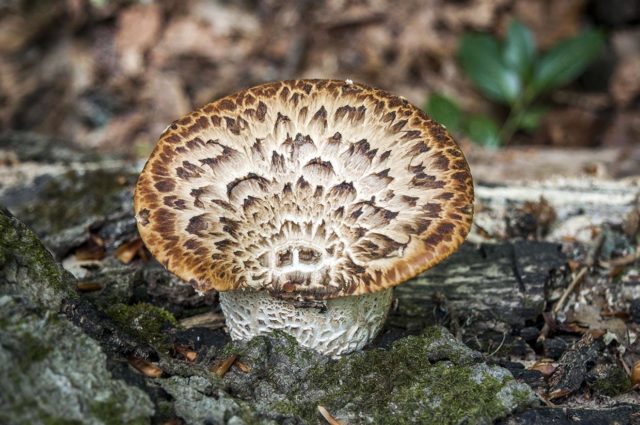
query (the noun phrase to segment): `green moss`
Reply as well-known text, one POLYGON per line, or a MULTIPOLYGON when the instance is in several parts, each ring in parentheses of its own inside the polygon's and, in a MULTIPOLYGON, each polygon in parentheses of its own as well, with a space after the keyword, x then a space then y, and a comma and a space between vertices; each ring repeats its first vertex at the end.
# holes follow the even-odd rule
POLYGON ((277 401, 270 406, 273 410, 285 415, 298 416, 309 422, 317 420, 317 405, 323 405, 332 412, 338 412, 346 406, 354 406, 374 423, 413 423, 428 424, 489 422, 510 412, 510 407, 531 403, 531 392, 507 387, 514 379, 502 369, 494 368, 478 363, 473 353, 447 335, 439 328, 428 328, 423 335, 405 338, 394 343, 389 350, 376 349, 351 355, 312 368, 308 375, 308 385, 302 385, 297 394, 286 401, 277 401), (309 399, 308 394, 321 394, 316 398, 309 399))
POLYGON ((414 304, 409 300, 404 301, 399 307, 402 312, 402 316, 406 316, 419 318, 423 318, 425 314, 425 306, 422 304, 414 304))
MULTIPOLYGON (((301 351, 295 338, 285 332, 279 330, 275 330, 269 334, 272 341, 278 341, 278 352, 285 355, 290 361, 295 362, 302 360, 310 360, 311 354, 308 350, 301 351)), ((267 341, 263 338, 258 337, 252 339, 245 343, 231 343, 222 348, 221 352, 218 356, 223 358, 232 355, 236 355, 240 357, 245 357, 247 353, 256 352, 261 352, 262 347, 267 341)))
POLYGON ((591 385, 591 387, 601 394, 612 397, 630 391, 632 387, 631 381, 629 377, 622 368, 613 365, 605 369, 605 373, 591 385))
POLYGON ((77 420, 61 419, 63 418, 44 416, 46 417, 38 418, 42 421, 41 423, 45 425, 81 425, 82 423, 83 422, 77 420))
POLYGON ((298 405, 289 400, 282 400, 271 404, 272 410, 281 414, 285 415, 294 416, 298 415, 301 409, 298 405))
MULTIPOLYGON (((115 396, 103 401, 94 401, 89 405, 89 409, 93 416, 103 421, 102 423, 106 425, 118 425, 122 423, 123 400, 120 400, 115 396)), ((140 424, 140 425, 149 423, 147 418, 132 418, 127 421, 127 424, 136 425, 140 424)))
POLYGON ((26 369, 32 365, 45 359, 52 350, 53 349, 42 342, 42 341, 31 334, 25 331, 20 337, 21 346, 22 350, 22 354, 18 361, 21 369, 26 369))
POLYGON ((522 407, 536 405, 537 401, 532 399, 532 393, 528 388, 522 387, 514 390, 512 393, 513 400, 516 405, 522 407))
POLYGON ((95 416, 103 420, 105 425, 116 425, 119 421, 120 418, 112 413, 120 413, 118 403, 114 402, 114 401, 110 399, 105 401, 95 401, 90 404, 89 407, 90 412, 95 416))
POLYGON ((155 404, 156 410, 155 419, 157 419, 159 423, 166 422, 171 418, 175 417, 175 410, 173 404, 173 402, 159 399, 155 404), (159 420, 164 418, 164 421, 159 420))
MULTIPOLYGON (((238 404, 238 411, 236 411, 234 416, 238 417, 247 425, 264 425, 266 422, 256 415, 254 408, 249 404, 240 401, 236 401, 238 404)), ((275 425, 275 422, 269 422, 274 425, 275 425)))
MULTIPOLYGON (((445 362, 440 362, 417 375, 410 385, 406 384, 410 381, 405 380, 403 385, 395 390, 394 404, 401 406, 403 410, 422 412, 411 420, 415 423, 459 423, 478 418, 493 418, 501 415, 505 409, 496 400, 496 394, 502 387, 502 382, 492 378, 485 378, 483 384, 474 384, 471 377, 473 370, 468 367, 459 368, 445 362)), ((381 409, 378 407, 373 415, 380 421, 388 419, 395 414, 394 410, 381 409)))
POLYGON ((117 304, 107 309, 106 313, 126 331, 137 339, 160 348, 167 348, 165 345, 167 341, 165 330, 168 328, 177 326, 177 322, 174 316, 169 312, 162 308, 145 303, 141 303, 132 305, 117 304))
POLYGON ((309 351, 306 350, 302 351, 300 349, 296 339, 292 336, 282 331, 277 330, 272 333, 274 339, 286 342, 280 348, 280 352, 283 353, 292 361, 309 360, 311 356, 309 351))
POLYGON ((29 245, 21 245, 22 252, 30 257, 30 264, 32 269, 46 280, 47 283, 56 291, 64 292, 66 297, 76 298, 77 294, 69 289, 70 276, 65 276, 66 272, 62 268, 55 260, 33 233, 29 245))
POLYGON ((0 269, 12 261, 16 261, 20 265, 28 265, 27 272, 29 276, 29 284, 33 287, 26 287, 27 291, 33 295, 39 303, 54 306, 53 298, 59 301, 62 298, 76 298, 77 294, 72 289, 73 277, 61 267, 34 233, 26 226, 7 212, 0 210, 0 269))
POLYGON ((121 207, 121 200, 118 195, 130 184, 135 181, 135 176, 121 171, 100 170, 81 172, 73 170, 62 175, 54 177, 36 187, 39 202, 29 202, 17 208, 15 213, 40 234, 49 233, 55 233, 85 221, 88 217, 105 215, 121 207))

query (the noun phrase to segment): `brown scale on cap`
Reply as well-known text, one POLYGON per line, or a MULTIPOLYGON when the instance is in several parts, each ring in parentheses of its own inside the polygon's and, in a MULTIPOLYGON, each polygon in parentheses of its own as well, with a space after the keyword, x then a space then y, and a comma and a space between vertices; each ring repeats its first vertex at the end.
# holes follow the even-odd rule
POLYGON ((473 187, 468 165, 460 149, 443 128, 405 100, 378 89, 336 80, 298 80, 264 84, 229 96, 209 104, 174 123, 164 132, 138 180, 135 196, 135 208, 140 234, 153 255, 173 273, 192 284, 198 291, 265 290, 277 297, 320 300, 379 291, 399 284, 433 266, 457 249, 468 233, 473 216, 473 187))

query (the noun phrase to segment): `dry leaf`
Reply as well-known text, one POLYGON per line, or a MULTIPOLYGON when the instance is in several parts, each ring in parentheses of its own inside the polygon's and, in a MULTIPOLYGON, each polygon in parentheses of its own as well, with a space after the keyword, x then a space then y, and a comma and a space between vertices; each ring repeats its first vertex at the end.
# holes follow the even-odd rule
POLYGON ((534 202, 526 201, 521 208, 524 213, 530 214, 536 219, 537 225, 543 235, 547 234, 557 217, 555 210, 551 204, 541 195, 538 202, 534 202))
POLYGON ((624 107, 630 104, 636 98, 640 95, 640 57, 621 58, 621 63, 618 64, 613 75, 610 79, 610 92, 618 107, 624 107))
MULTIPOLYGON (((568 262, 569 269, 573 272, 575 272, 582 264, 578 261, 570 259, 568 262)), ((574 242, 575 240, 573 241, 568 241, 570 242, 574 242)))
POLYGON ((81 281, 77 283, 76 288, 79 292, 87 293, 90 292, 95 292, 103 289, 103 285, 97 282, 87 281, 81 281))
POLYGON ((124 243, 117 248, 115 255, 121 262, 125 264, 129 264, 143 249, 143 241, 139 238, 124 243))
POLYGON ((567 312, 567 319, 570 323, 566 326, 575 326, 579 329, 590 332, 596 339, 607 332, 611 332, 615 336, 618 341, 624 341, 627 333, 627 327, 624 321, 614 315, 613 316, 609 314, 608 306, 599 306, 595 305, 579 304, 574 309, 567 312))
POLYGON ((214 365, 210 370, 214 373, 219 377, 222 378, 237 359, 237 355, 233 355, 221 360, 214 365))
POLYGON ((528 1, 514 2, 516 15, 526 23, 533 31, 538 45, 545 49, 556 43, 560 40, 577 34, 581 28, 583 19, 583 13, 586 2, 585 0, 573 0, 553 1, 544 0, 540 1, 528 1))
POLYGON ((153 378, 157 378, 161 376, 163 372, 161 368, 154 364, 141 358, 131 356, 128 360, 131 365, 145 376, 153 378))
POLYGON ((124 73, 128 75, 136 75, 140 73, 144 70, 144 54, 157 40, 162 23, 162 12, 159 4, 139 4, 129 7, 119 14, 117 26, 118 30, 115 37, 115 46, 119 54, 120 66, 124 73))
POLYGON ((556 371, 557 365, 551 360, 547 359, 543 359, 536 362, 528 369, 532 370, 536 370, 542 373, 542 375, 546 378, 552 375, 556 371))
POLYGON ((187 347, 179 345, 175 345, 174 348, 177 354, 178 354, 182 357, 189 362, 194 362, 197 358, 197 352, 194 351, 187 347))
POLYGON ((100 236, 93 234, 91 234, 88 241, 75 250, 74 254, 77 260, 83 261, 98 260, 102 260, 105 256, 104 242, 100 236))
POLYGON ((235 365, 239 369, 244 373, 249 373, 251 370, 251 368, 247 365, 239 360, 236 360, 235 365))
POLYGON ((631 377, 632 385, 636 385, 640 384, 640 361, 636 361, 632 369, 631 377))
POLYGON ((541 135, 553 145, 562 146, 593 146, 597 144, 599 121, 599 116, 593 112, 576 107, 568 107, 564 107, 555 109, 544 117, 542 123, 541 135))

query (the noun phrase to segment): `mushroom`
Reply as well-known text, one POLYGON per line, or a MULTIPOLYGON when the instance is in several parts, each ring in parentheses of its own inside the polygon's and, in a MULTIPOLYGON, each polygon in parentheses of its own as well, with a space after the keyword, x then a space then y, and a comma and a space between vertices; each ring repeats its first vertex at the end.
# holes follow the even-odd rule
POLYGON ((377 336, 392 303, 392 288, 440 262, 458 248, 469 231, 473 213, 473 185, 466 158, 446 130, 404 99, 348 80, 295 80, 263 84, 212 102, 170 125, 164 132, 139 177, 135 194, 135 211, 139 231, 148 249, 165 267, 202 293, 217 290, 232 339, 246 339, 278 329, 296 338, 300 344, 332 356, 360 349, 377 336))

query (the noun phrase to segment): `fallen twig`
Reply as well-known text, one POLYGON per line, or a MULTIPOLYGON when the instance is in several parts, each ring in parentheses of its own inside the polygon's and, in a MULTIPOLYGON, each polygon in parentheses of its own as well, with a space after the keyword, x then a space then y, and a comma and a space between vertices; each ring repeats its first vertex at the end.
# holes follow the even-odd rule
POLYGON ((327 422, 331 425, 344 425, 339 421, 328 412, 326 408, 318 404, 317 409, 319 412, 327 422))
POLYGON ((90 281, 79 281, 76 285, 76 289, 80 292, 86 293, 91 292, 95 292, 103 289, 103 285, 101 283, 90 281))
POLYGON ((499 352, 500 348, 501 349, 505 342, 507 333, 505 332, 503 332, 502 339, 501 343, 499 345, 493 352, 488 355, 490 357, 494 355, 499 352))
MULTIPOLYGON (((624 359, 622 355, 619 351, 616 351, 616 355, 615 355, 620 364, 621 364, 627 375, 627 376, 632 377, 633 372, 629 366, 624 359)), ((640 374, 640 369, 639 371, 638 370, 640 376, 640 374)), ((639 375, 638 378, 640 378, 640 377, 639 375)))
POLYGON ((251 371, 251 367, 244 363, 239 360, 236 360, 235 365, 238 369, 244 373, 248 373, 251 371))
POLYGON ((634 263, 640 259, 640 247, 637 247, 635 252, 629 254, 622 257, 616 258, 609 261, 599 261, 599 264, 606 268, 617 267, 623 267, 634 263))
POLYGON ((183 327, 187 329, 198 327, 205 327, 211 329, 218 329, 223 327, 225 322, 224 316, 220 313, 212 312, 208 312, 196 315, 185 318, 179 321, 179 324, 183 327))
POLYGON ((559 300, 554 307, 553 310, 554 315, 558 314, 563 308, 568 298, 575 290, 586 274, 589 268, 593 267, 595 265, 597 257, 604 240, 604 233, 601 232, 594 241, 587 255, 584 266, 580 269, 570 284, 566 289, 559 300))
POLYGON ((539 399, 548 407, 557 407, 557 404, 554 403, 547 398, 543 396, 540 394, 536 394, 539 399))
POLYGON ((219 377, 222 378, 237 359, 237 355, 234 354, 216 363, 211 370, 214 373, 219 377))
POLYGON ((574 291, 577 286, 582 280, 588 271, 588 267, 584 265, 578 272, 575 276, 570 284, 565 290, 560 298, 552 310, 553 314, 556 315, 562 310, 568 298, 574 291))
MULTIPOLYGON (((590 268, 594 266, 601 247, 604 241, 604 234, 602 231, 593 242, 585 260, 584 264, 579 270, 552 309, 552 318, 555 322, 556 315, 562 311, 568 298, 576 289, 583 279, 590 268)), ((550 329, 548 323, 545 323, 537 340, 538 342, 542 342, 548 336, 550 329)))

